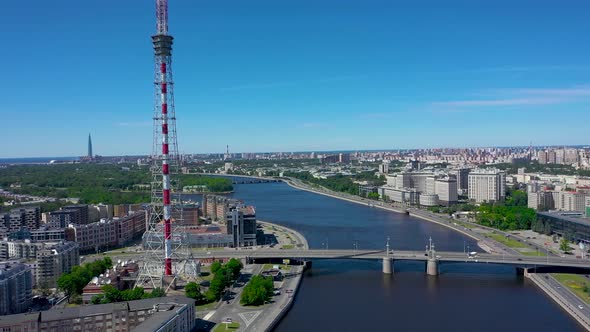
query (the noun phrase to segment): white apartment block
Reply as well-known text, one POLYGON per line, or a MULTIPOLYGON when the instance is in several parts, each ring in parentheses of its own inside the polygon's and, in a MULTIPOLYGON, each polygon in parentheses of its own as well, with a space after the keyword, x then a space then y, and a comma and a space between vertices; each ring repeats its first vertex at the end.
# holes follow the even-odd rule
POLYGON ((468 180, 468 198, 478 203, 501 201, 505 199, 505 173, 496 169, 476 169, 469 173, 468 180))
POLYGON ((564 191, 559 193, 558 205, 556 203, 556 209, 564 211, 574 211, 581 212, 585 210, 586 199, 587 195, 583 193, 566 191, 564 191))

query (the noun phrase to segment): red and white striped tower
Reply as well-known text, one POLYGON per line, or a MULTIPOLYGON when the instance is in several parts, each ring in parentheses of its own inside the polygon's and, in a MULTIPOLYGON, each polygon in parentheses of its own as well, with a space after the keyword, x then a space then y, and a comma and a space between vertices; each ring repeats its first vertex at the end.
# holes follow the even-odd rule
POLYGON ((187 259, 179 251, 183 247, 182 216, 181 204, 177 203, 173 198, 174 190, 178 185, 178 180, 173 176, 178 173, 179 159, 176 132, 176 122, 173 91, 172 68, 172 51, 173 37, 168 34, 168 0, 156 0, 156 34, 152 36, 155 58, 155 96, 152 164, 151 203, 150 214, 146 231, 143 237, 144 256, 140 269, 136 287, 164 287, 164 279, 169 279, 167 283, 172 282, 180 272, 174 267, 179 261, 187 259))

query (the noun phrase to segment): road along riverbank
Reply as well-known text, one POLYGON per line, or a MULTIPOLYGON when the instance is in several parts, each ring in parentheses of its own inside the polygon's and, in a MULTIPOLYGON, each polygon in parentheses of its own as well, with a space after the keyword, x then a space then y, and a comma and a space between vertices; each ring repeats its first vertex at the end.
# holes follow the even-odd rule
MULTIPOLYGON (((565 287, 556 287, 551 283, 560 284, 549 275, 541 275, 534 273, 529 273, 525 270, 524 276, 530 280, 542 290, 552 299, 558 304, 572 317, 587 330, 590 331, 590 316, 584 314, 588 309, 583 306, 579 307, 566 297, 566 292, 571 292, 565 287)), ((578 298, 572 292, 573 298, 578 298)))

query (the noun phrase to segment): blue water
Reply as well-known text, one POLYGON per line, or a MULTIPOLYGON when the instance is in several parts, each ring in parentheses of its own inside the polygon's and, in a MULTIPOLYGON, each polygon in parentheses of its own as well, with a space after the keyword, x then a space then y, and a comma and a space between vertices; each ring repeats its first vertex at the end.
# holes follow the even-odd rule
POLYGON ((0 158, 0 164, 41 164, 48 163, 53 160, 60 162, 75 161, 79 160, 79 157, 34 157, 30 158, 0 158))
MULTIPOLYGON (((382 275, 380 262, 345 260, 315 260, 304 278, 293 308, 275 330, 280 331, 464 331, 533 331, 537 332, 572 331, 584 331, 576 322, 532 283, 516 275, 515 268, 497 265, 441 264, 441 276, 429 277, 424 274, 424 262, 395 262, 395 276, 382 275)), ((312 248, 321 248, 328 242, 330 248, 353 248, 353 241, 357 241, 360 249, 383 249, 387 236, 391 237, 391 245, 393 249, 423 250, 428 238, 432 237, 438 249, 461 251, 465 241, 474 245, 471 239, 438 225, 403 215, 294 189, 282 183, 236 185, 233 196, 257 207, 257 218, 284 225, 303 233, 312 248)))

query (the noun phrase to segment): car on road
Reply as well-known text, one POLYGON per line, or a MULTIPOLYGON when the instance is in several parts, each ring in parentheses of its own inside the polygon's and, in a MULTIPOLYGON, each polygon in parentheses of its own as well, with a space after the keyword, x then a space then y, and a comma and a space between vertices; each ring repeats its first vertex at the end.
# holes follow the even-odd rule
POLYGON ((581 305, 578 305, 579 310, 580 309, 584 309, 585 308, 581 305))

